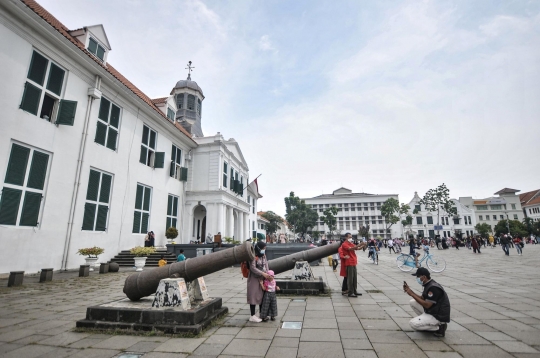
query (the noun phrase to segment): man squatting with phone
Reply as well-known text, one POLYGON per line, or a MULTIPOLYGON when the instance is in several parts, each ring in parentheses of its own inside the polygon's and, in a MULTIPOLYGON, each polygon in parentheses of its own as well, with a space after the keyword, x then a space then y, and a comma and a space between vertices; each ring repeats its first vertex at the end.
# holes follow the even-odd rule
POLYGON ((423 286, 423 291, 421 296, 417 295, 408 285, 404 280, 403 285, 403 291, 412 297, 410 304, 412 308, 418 316, 410 320, 409 324, 414 330, 421 331, 433 331, 435 336, 444 338, 447 325, 450 321, 450 313, 451 309, 449 299, 443 287, 431 278, 428 269, 421 267, 412 275, 417 277, 417 282, 423 286))

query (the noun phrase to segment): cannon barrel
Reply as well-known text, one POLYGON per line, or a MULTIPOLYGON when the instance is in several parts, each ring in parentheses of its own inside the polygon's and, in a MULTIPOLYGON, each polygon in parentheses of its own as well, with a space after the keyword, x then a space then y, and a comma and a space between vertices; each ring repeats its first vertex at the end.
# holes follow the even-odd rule
POLYGON ((328 245, 322 246, 315 248, 302 251, 275 259, 268 261, 270 271, 273 270, 276 275, 283 272, 290 270, 294 268, 295 262, 300 261, 305 261, 309 262, 317 260, 331 255, 337 253, 341 243, 336 243, 328 245))
POLYGON ((191 281, 201 277, 245 261, 252 261, 255 257, 253 246, 248 242, 244 242, 242 245, 212 253, 211 255, 206 255, 175 263, 154 269, 133 274, 127 277, 125 282, 123 291, 130 300, 136 301, 141 298, 155 293, 161 279, 168 278, 175 274, 183 278, 187 281, 191 281))

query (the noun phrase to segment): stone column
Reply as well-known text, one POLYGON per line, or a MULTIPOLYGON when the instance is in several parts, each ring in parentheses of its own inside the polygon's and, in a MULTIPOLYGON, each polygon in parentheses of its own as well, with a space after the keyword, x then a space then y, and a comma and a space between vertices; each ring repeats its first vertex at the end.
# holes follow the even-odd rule
POLYGON ((216 204, 214 203, 206 203, 205 208, 206 206, 206 234, 210 233, 213 236, 217 234, 216 227, 216 213, 217 215, 216 208, 216 204))
POLYGON ((239 236, 235 239, 242 242, 245 240, 244 237, 243 228, 244 230, 243 218, 244 220, 243 213, 239 211, 238 211, 237 215, 238 219, 237 225, 238 229, 237 228, 238 235, 239 236))
POLYGON ((225 223, 224 216, 224 205, 216 202, 215 207, 216 205, 216 210, 215 210, 217 217, 217 221, 216 234, 221 231, 222 237, 225 235, 224 221, 225 223))
POLYGON ((228 206, 227 208, 228 214, 227 236, 229 237, 233 237, 234 235, 234 213, 233 215, 234 210, 232 206, 228 206))
POLYGON ((249 216, 247 213, 243 213, 244 219, 244 237, 242 238, 242 242, 246 240, 251 237, 249 225, 249 216))

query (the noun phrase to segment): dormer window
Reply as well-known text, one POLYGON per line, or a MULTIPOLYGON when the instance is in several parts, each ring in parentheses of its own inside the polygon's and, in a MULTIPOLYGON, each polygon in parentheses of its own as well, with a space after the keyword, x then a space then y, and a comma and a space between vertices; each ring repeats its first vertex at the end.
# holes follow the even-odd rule
POLYGON ((174 122, 175 117, 175 113, 169 106, 167 109, 167 118, 174 122))
POLYGON ((95 55, 98 58, 102 61, 104 61, 104 59, 105 49, 94 39, 90 37, 88 47, 88 51, 95 55))
POLYGON ((195 96, 190 94, 188 96, 187 105, 187 109, 190 110, 195 110, 195 96))

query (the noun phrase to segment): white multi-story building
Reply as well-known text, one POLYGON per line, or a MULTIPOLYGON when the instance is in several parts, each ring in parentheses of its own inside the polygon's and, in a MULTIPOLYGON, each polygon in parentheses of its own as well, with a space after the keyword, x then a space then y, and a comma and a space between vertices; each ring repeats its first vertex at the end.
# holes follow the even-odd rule
POLYGON ((258 210, 257 208, 258 200, 262 198, 262 196, 259 192, 258 186, 257 179, 256 179, 250 183, 247 188, 247 196, 248 204, 250 205, 248 221, 248 225, 250 233, 250 238, 254 239, 257 237, 258 223, 258 210))
POLYGON ((322 220, 324 210, 333 206, 337 207, 338 211, 337 218, 337 229, 342 234, 349 232, 354 235, 358 235, 358 229, 363 226, 370 225, 370 236, 375 237, 389 238, 401 236, 401 223, 393 224, 390 229, 391 233, 386 233, 386 222, 380 211, 381 206, 388 198, 393 198, 399 201, 398 194, 381 194, 353 193, 352 190, 342 187, 332 192, 332 194, 324 194, 311 198, 304 198, 305 202, 314 210, 319 214, 318 225, 312 229, 325 233, 329 231, 328 227, 322 220))
POLYGON ((516 220, 523 221, 524 215, 521 205, 519 196, 515 194, 520 190, 505 188, 493 194, 500 196, 483 199, 474 199, 471 197, 460 197, 459 202, 465 206, 474 210, 477 223, 486 223, 493 229, 500 220, 516 220))
POLYGON ((2 193, 0 197, 0 238, 7 240, 0 252, 0 273, 18 270, 33 272, 46 267, 58 269, 77 267, 85 261, 75 253, 81 248, 96 246, 106 248, 99 261, 106 261, 120 251, 143 244, 145 233, 151 230, 156 233, 156 246, 165 244, 165 230, 171 226, 177 227, 180 233, 175 242, 182 243, 219 232, 244 241, 249 235, 249 205, 244 187, 248 182, 249 171, 238 144, 234 139, 225 140, 221 134, 203 138, 201 127, 203 92, 192 79, 178 81, 168 96, 152 100, 114 68, 107 60, 111 48, 103 26, 97 25, 71 31, 33 0, 7 0, 0 2, 0 79, 0 94, 3 112, 0 122, 0 165, 2 193))
POLYGON ((531 191, 519 195, 520 199, 520 203, 522 207, 525 217, 531 218, 535 221, 540 221, 540 189, 538 190, 531 191))
POLYGON ((426 237, 434 238, 436 234, 445 237, 465 237, 472 236, 475 231, 476 220, 474 210, 465 206, 455 199, 450 199, 457 211, 457 215, 450 215, 441 207, 440 212, 431 212, 427 211, 424 205, 420 204, 421 199, 415 191, 414 197, 409 203, 410 210, 409 214, 413 219, 411 227, 405 227, 404 236, 413 235, 419 237, 426 237))

